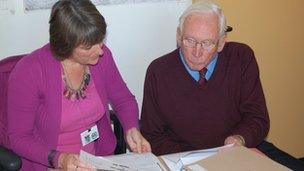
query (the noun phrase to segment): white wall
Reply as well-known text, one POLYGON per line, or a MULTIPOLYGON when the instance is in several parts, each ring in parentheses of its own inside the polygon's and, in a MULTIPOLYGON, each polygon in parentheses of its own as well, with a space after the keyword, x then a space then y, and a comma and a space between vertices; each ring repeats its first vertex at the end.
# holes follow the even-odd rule
MULTIPOLYGON (((186 7, 191 4, 191 0, 186 0, 179 2, 168 2, 146 3, 118 5, 102 6, 97 7, 106 19, 108 26, 108 34, 106 43, 111 49, 114 55, 115 60, 124 79, 130 89, 135 95, 141 108, 143 92, 143 86, 146 69, 150 62, 154 59, 172 50, 176 47, 175 34, 179 16, 186 7)), ((48 42, 48 22, 50 10, 39 10, 25 13, 23 10, 23 4, 21 0, 14 0, 15 10, 15 15, 0 16, 0 59, 12 55, 28 53, 48 42)))

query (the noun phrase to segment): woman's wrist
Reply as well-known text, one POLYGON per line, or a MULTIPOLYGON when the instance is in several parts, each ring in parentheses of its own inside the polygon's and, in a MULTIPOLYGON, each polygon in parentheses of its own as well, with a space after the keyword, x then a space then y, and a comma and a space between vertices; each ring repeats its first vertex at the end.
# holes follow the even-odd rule
POLYGON ((59 168, 63 168, 63 165, 67 162, 67 158, 68 154, 66 153, 61 153, 59 157, 58 158, 58 166, 59 168))

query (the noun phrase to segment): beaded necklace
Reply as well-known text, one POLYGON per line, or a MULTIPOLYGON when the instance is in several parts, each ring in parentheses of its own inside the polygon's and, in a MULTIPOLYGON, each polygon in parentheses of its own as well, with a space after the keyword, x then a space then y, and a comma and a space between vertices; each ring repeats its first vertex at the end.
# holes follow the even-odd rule
POLYGON ((88 72, 88 68, 87 66, 83 66, 83 71, 82 80, 80 86, 76 89, 74 89, 71 83, 69 76, 68 76, 66 67, 64 63, 61 64, 63 64, 63 68, 64 74, 63 79, 65 84, 65 88, 64 89, 63 94, 68 100, 75 99, 79 100, 81 97, 81 99, 85 99, 86 97, 86 92, 85 92, 90 81, 90 75, 88 72))

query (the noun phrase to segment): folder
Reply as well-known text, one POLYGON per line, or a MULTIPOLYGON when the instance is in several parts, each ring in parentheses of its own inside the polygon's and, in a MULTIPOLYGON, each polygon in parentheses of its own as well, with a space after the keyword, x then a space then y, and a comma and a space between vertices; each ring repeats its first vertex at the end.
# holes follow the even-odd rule
POLYGON ((236 147, 228 148, 214 155, 196 162, 185 166, 185 171, 219 171, 223 170, 228 171, 265 171, 290 171, 290 169, 274 161, 267 157, 245 147, 241 146, 242 147, 236 147))

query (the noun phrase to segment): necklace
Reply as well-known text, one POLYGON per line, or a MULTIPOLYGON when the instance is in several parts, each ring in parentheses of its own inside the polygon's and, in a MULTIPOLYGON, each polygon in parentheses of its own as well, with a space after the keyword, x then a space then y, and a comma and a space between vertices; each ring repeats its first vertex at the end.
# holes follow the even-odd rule
POLYGON ((74 89, 71 83, 69 76, 68 76, 66 67, 64 63, 62 63, 64 72, 63 81, 64 79, 65 87, 63 93, 63 94, 68 100, 75 99, 79 100, 80 98, 85 100, 86 96, 85 89, 86 91, 88 84, 89 86, 90 79, 90 75, 88 72, 88 68, 87 66, 83 66, 83 71, 82 80, 80 86, 76 89, 74 89))

